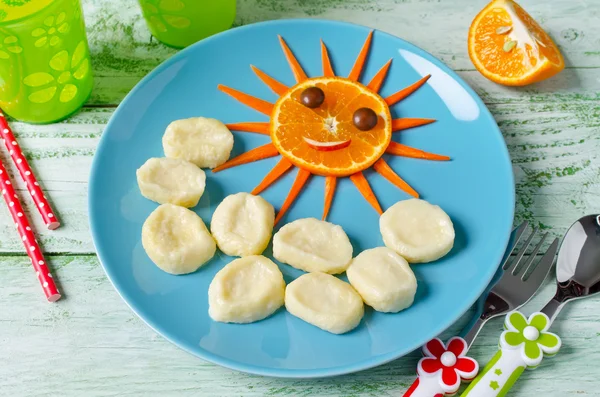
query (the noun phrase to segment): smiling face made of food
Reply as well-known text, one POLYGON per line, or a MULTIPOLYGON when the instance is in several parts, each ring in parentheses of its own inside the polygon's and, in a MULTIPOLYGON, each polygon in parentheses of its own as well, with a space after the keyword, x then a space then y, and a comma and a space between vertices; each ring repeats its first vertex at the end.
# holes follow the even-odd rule
POLYGON ((270 117, 270 122, 246 122, 226 125, 232 130, 251 132, 270 136, 272 142, 244 153, 215 168, 214 173, 239 165, 281 155, 281 159, 251 194, 258 194, 268 187, 293 166, 299 168, 295 181, 276 218, 276 224, 293 203, 311 174, 325 176, 325 197, 323 219, 327 217, 333 198, 338 177, 349 177, 368 202, 381 214, 382 210, 362 171, 371 167, 392 183, 414 197, 418 197, 417 192, 395 173, 382 157, 384 153, 400 156, 432 160, 449 160, 449 157, 426 152, 392 141, 392 132, 432 123, 434 119, 408 118, 391 119, 390 107, 405 98, 428 81, 430 74, 384 99, 378 94, 391 64, 391 59, 380 69, 368 84, 364 85, 358 82, 370 48, 373 32, 370 32, 348 77, 335 76, 325 44, 321 42, 323 77, 309 78, 283 39, 278 39, 298 84, 288 87, 251 65, 252 70, 279 98, 274 104, 222 85, 217 88, 244 104, 270 117))

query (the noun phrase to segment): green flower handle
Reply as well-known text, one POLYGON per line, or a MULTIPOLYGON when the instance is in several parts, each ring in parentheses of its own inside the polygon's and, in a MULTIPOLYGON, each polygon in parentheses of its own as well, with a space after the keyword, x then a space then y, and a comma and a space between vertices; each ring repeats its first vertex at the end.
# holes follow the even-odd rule
POLYGON ((500 338, 500 349, 465 391, 461 397, 502 397, 506 395, 525 369, 535 369, 541 362, 544 356, 554 356, 561 347, 561 340, 555 333, 546 332, 552 323, 546 314, 540 312, 534 313, 527 319, 523 314, 517 311, 513 311, 506 316, 505 329, 500 338))

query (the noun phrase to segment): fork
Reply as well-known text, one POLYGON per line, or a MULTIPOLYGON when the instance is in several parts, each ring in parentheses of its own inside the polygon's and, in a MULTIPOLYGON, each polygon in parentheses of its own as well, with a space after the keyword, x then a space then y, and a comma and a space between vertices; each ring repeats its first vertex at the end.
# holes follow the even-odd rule
POLYGON ((547 237, 547 233, 543 235, 528 259, 523 260, 524 255, 537 233, 537 229, 534 229, 512 261, 508 260, 529 224, 525 222, 514 230, 503 260, 487 290, 489 293, 484 292, 478 303, 478 308, 481 314, 459 333, 465 337, 453 337, 445 344, 437 338, 427 343, 423 348, 424 357, 419 362, 417 368, 418 378, 403 396, 408 397, 439 397, 445 394, 457 393, 461 380, 467 382, 473 380, 477 375, 479 367, 476 361, 465 355, 484 324, 492 318, 505 314, 522 306, 535 294, 545 279, 553 263, 558 247, 558 238, 554 241, 538 262, 533 262, 547 237), (485 302, 481 303, 485 295, 485 302))
MULTIPOLYGON (((499 281, 495 284, 485 300, 483 311, 475 323, 466 327, 462 333, 466 333, 464 338, 469 347, 485 323, 491 319, 515 310, 527 303, 535 294, 545 279, 553 263, 558 247, 558 239, 554 240, 542 258, 536 264, 534 261, 549 233, 544 234, 531 253, 528 259, 522 263, 523 258, 538 230, 534 229, 512 261, 507 260, 511 257, 509 256, 502 265, 502 275, 499 281), (520 272, 525 268, 526 272, 520 272)), ((520 232, 517 236, 517 243, 528 224, 519 226, 520 232)))

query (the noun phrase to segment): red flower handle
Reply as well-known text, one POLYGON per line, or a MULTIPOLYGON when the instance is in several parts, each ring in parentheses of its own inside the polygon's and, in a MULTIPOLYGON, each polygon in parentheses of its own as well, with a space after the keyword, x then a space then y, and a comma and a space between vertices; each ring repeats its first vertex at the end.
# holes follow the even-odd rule
POLYGON ((459 389, 461 382, 468 382, 475 378, 479 370, 479 366, 476 360, 466 356, 468 346, 465 340, 459 337, 453 337, 445 345, 441 340, 436 338, 428 342, 422 349, 424 357, 419 362, 417 368, 418 377, 415 381, 403 396, 406 397, 441 397, 455 394, 459 389))

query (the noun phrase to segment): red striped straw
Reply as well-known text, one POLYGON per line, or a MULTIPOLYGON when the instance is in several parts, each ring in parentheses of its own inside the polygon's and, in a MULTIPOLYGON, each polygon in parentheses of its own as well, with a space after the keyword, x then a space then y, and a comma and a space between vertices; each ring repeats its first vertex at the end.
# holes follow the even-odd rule
POLYGON ((2 196, 6 202, 26 251, 31 260, 39 281, 49 302, 54 302, 60 299, 61 295, 57 289, 43 255, 35 237, 8 175, 7 171, 0 160, 0 184, 2 196))
POLYGON ((5 146, 8 150, 12 160, 26 186, 28 191, 32 198, 47 228, 53 230, 59 227, 60 223, 48 201, 20 148, 17 141, 12 132, 3 113, 0 110, 0 137, 4 139, 5 146))

